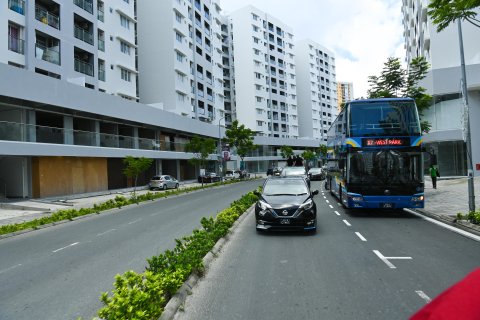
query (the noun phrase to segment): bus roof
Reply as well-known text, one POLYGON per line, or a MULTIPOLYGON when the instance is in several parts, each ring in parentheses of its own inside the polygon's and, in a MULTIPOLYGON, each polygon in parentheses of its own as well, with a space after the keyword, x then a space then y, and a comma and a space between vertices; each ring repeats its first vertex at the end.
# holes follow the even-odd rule
POLYGON ((350 103, 364 103, 383 102, 402 101, 416 101, 412 98, 406 97, 402 97, 400 98, 384 98, 366 99, 362 99, 352 100, 348 102, 350 103))

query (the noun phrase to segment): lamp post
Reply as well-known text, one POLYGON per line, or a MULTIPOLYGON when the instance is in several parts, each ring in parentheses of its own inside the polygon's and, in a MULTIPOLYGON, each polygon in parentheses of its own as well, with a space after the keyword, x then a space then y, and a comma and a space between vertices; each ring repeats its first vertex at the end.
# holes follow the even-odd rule
POLYGON ((223 161, 221 145, 221 128, 220 124, 221 120, 225 118, 225 116, 224 116, 218 119, 218 139, 219 137, 218 148, 219 162, 221 165, 222 169, 219 168, 219 172, 221 178, 222 175, 223 165, 223 161))
POLYGON ((461 65, 462 79, 462 88, 464 99, 466 111, 466 134, 465 136, 467 152, 468 185, 469 207, 469 212, 475 212, 475 196, 474 192, 473 169, 471 140, 470 129, 470 119, 469 106, 467 86, 464 54, 463 41, 462 30, 461 25, 461 21, 458 17, 457 21, 458 25, 459 42, 460 50, 461 65))

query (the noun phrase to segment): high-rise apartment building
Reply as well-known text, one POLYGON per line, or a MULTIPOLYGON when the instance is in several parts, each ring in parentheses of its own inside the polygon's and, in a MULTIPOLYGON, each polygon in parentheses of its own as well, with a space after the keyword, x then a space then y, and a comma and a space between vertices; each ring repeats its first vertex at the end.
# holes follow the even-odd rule
MULTIPOLYGON (((429 121, 432 126, 431 131, 424 136, 424 143, 429 156, 426 160, 432 163, 438 162, 442 175, 467 175, 466 147, 464 139, 465 135, 465 111, 462 90, 458 26, 456 21, 441 32, 437 32, 436 27, 427 15, 429 0, 404 0, 402 5, 406 58, 406 62, 410 63, 414 57, 424 56, 430 64, 431 68, 425 79, 421 83, 434 98, 434 103, 424 114, 423 119, 429 121)), ((480 167, 480 127, 472 125, 480 120, 480 54, 479 29, 468 22, 462 22, 463 40, 469 101, 472 145, 472 154, 474 171, 479 174, 476 164, 480 167)))
POLYGON ((137 100, 136 89, 136 72, 135 18, 133 1, 95 0, 72 0, 68 1, 40 0, 27 1, 21 0, 4 0, 0 12, 0 20, 3 24, 0 33, 2 39, 9 39, 0 43, 0 62, 28 70, 37 73, 122 97, 131 100, 137 100))
POLYGON ((342 104, 343 104, 354 99, 353 90, 353 83, 349 82, 338 82, 337 85, 338 106, 338 108, 340 108, 342 104))
POLYGON ((232 113, 236 120, 258 133, 256 135, 283 138, 298 138, 299 132, 297 110, 296 83, 294 49, 294 36, 291 28, 275 18, 263 12, 252 6, 248 6, 229 14, 227 26, 229 51, 233 57, 228 71, 232 80, 230 93, 232 101, 232 113))
POLYGON ((298 102, 298 111, 299 137, 309 137, 326 142, 326 133, 331 124, 338 114, 337 105, 337 90, 335 64, 335 59, 334 55, 331 51, 309 39, 305 39, 296 43, 295 48, 295 56, 298 102))
POLYGON ((137 1, 138 33, 138 57, 139 71, 141 75, 139 82, 140 102, 153 105, 174 113, 207 122, 218 123, 224 117, 222 47, 220 8, 217 0, 166 0, 158 1, 137 1))

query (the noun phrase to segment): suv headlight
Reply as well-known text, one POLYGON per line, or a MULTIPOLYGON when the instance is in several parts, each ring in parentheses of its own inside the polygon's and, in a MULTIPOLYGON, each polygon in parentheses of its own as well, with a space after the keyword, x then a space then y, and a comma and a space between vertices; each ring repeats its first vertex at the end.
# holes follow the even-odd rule
POLYGON ((261 209, 262 210, 264 211, 272 208, 271 205, 270 205, 264 201, 260 200, 258 201, 260 202, 258 202, 261 209))
POLYGON ((313 203, 312 199, 307 200, 304 204, 300 205, 299 209, 308 210, 309 210, 313 207, 313 203))

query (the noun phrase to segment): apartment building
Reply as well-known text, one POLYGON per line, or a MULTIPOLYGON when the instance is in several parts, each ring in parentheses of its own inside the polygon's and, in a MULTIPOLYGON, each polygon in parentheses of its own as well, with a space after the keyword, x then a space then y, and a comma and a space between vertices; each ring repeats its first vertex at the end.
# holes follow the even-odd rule
POLYGON ((341 105, 342 105, 347 102, 354 99, 353 88, 353 83, 349 82, 337 82, 337 99, 339 112, 340 110, 341 105))
POLYGON ((231 13, 223 30, 227 33, 229 53, 232 57, 230 66, 225 73, 235 81, 230 83, 231 87, 230 94, 232 113, 236 120, 253 130, 260 136, 284 138, 299 138, 299 130, 297 108, 296 85, 294 48, 294 37, 292 29, 272 16, 252 6, 248 6, 231 13))
POLYGON ((166 0, 158 1, 148 0, 146 1, 137 1, 138 27, 138 65, 141 76, 139 82, 140 102, 146 104, 184 116, 206 122, 219 124, 224 117, 222 47, 220 8, 217 0, 166 0))
POLYGON ((0 62, 28 70, 33 72, 132 100, 137 100, 136 88, 135 43, 135 20, 133 1, 95 0, 68 0, 64 1, 44 0, 25 1, 21 0, 2 1, 3 7, 0 11, 0 20, 3 26, 0 32, 2 39, 9 39, 0 43, 0 62))
MULTIPOLYGON (((465 111, 462 91, 458 26, 456 22, 439 33, 427 14, 429 0, 403 0, 402 7, 406 56, 406 62, 410 63, 413 58, 423 55, 431 65, 431 69, 422 84, 434 98, 434 103, 424 114, 424 119, 429 121, 432 126, 430 133, 424 136, 424 143, 427 151, 430 156, 426 158, 428 164, 432 162, 437 162, 443 175, 467 175, 467 165, 465 135, 465 111)), ((480 121, 480 42, 478 41, 479 29, 467 22, 462 22, 464 53, 465 60, 470 114, 473 168, 476 175, 480 174, 480 127, 473 125, 480 121)))
POLYGON ((295 56, 298 104, 298 115, 299 137, 311 137, 326 143, 328 129, 338 114, 337 105, 337 86, 336 79, 335 58, 334 53, 310 39, 306 39, 295 43, 295 56))

